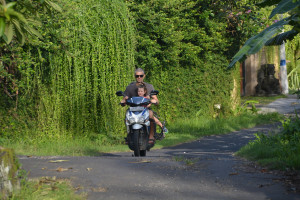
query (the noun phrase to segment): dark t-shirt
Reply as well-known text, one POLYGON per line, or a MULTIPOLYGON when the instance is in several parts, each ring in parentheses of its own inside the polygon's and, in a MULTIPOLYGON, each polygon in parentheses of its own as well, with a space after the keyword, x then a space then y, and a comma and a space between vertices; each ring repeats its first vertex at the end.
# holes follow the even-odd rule
MULTIPOLYGON (((138 87, 136 84, 136 82, 133 82, 129 84, 126 89, 124 93, 126 97, 127 95, 129 98, 133 97, 138 96, 138 91, 137 93, 138 87)), ((143 84, 145 84, 147 89, 147 94, 145 95, 150 95, 150 93, 153 89, 154 91, 154 89, 153 85, 152 85, 148 83, 144 82, 143 84)))

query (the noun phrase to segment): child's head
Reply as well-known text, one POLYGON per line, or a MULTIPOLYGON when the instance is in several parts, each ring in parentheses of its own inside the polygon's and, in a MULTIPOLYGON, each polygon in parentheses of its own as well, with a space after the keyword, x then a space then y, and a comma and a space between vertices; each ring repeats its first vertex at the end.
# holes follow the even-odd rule
POLYGON ((138 88, 138 96, 142 97, 146 96, 147 92, 147 89, 145 85, 139 85, 138 88))

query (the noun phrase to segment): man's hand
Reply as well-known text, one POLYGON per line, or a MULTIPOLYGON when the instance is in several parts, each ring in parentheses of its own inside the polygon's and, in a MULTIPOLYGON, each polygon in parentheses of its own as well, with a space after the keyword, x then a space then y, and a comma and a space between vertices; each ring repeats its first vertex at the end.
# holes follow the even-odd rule
POLYGON ((159 101, 156 95, 152 95, 151 98, 151 103, 157 105, 159 104, 159 101))
POLYGON ((151 103, 153 104, 157 104, 157 100, 153 99, 151 99, 151 103))
POLYGON ((122 102, 120 102, 122 106, 125 106, 126 105, 126 101, 128 98, 128 96, 126 96, 120 101, 122 102))

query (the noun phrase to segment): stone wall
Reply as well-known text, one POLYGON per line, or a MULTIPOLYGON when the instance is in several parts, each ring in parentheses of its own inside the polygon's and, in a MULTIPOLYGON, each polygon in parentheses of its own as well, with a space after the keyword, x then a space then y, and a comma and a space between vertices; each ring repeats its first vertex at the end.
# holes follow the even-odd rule
POLYGON ((261 67, 265 65, 270 64, 274 65, 275 69, 275 72, 274 77, 278 79, 279 75, 279 54, 278 47, 264 47, 261 51, 255 54, 249 55, 243 64, 244 66, 242 70, 244 70, 242 79, 242 91, 243 89, 242 95, 249 96, 253 96, 258 95, 257 92, 256 88, 258 84, 258 76, 259 76, 258 72, 260 71, 261 67))
POLYGON ((17 177, 19 166, 19 165, 13 150, 0 147, 0 199, 8 199, 11 194, 12 194, 13 190, 17 189, 20 187, 18 178, 17 177))

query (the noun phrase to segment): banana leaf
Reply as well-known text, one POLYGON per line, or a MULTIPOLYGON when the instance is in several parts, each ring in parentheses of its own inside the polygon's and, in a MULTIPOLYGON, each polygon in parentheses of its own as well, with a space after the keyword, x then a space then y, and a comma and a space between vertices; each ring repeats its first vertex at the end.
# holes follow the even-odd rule
POLYGON ((282 0, 277 6, 277 7, 273 9, 269 17, 269 19, 270 19, 277 14, 282 14, 287 12, 299 6, 300 5, 300 1, 298 0, 295 2, 292 1, 294 0, 282 0))
POLYGON ((232 61, 227 68, 232 68, 235 64, 237 62, 246 58, 248 55, 257 53, 265 44, 269 39, 270 39, 276 34, 280 32, 284 25, 286 25, 297 16, 290 16, 279 21, 270 26, 258 34, 252 37, 248 40, 247 40, 245 44, 235 55, 232 60, 232 61))
POLYGON ((265 43, 265 46, 272 46, 279 45, 283 44, 284 41, 291 40, 296 36, 299 32, 293 29, 292 30, 282 33, 272 38, 265 43))

